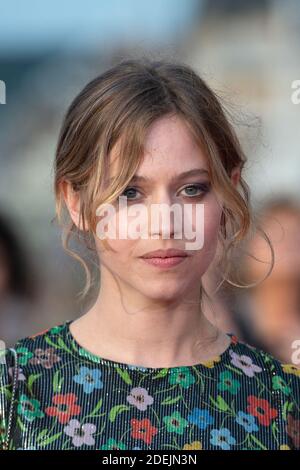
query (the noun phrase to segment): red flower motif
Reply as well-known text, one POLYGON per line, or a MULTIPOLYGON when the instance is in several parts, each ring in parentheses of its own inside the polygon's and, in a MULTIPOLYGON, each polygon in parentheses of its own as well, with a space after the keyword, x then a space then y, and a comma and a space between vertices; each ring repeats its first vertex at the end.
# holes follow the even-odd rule
POLYGON ((52 397, 52 401, 56 406, 47 407, 45 410, 45 413, 50 416, 56 416, 58 420, 61 424, 65 424, 69 421, 72 416, 79 414, 81 410, 80 406, 75 404, 77 398, 74 393, 69 393, 64 395, 62 394, 57 394, 52 397))
POLYGON ((151 421, 149 419, 145 418, 146 419, 139 420, 135 419, 131 419, 132 429, 132 437, 137 439, 141 439, 147 444, 151 444, 152 439, 154 435, 158 434, 158 429, 155 427, 151 425, 151 421))
POLYGON ((293 418, 289 413, 287 416, 287 422, 286 429, 287 433, 292 439, 294 446, 295 444, 296 449, 300 449, 300 420, 297 420, 293 418))
POLYGON ((248 398, 249 405, 247 407, 247 411, 252 415, 258 418, 259 423, 265 426, 269 426, 272 419, 276 418, 278 414, 278 410, 274 408, 271 408, 271 406, 267 400, 258 398, 258 397, 251 395, 248 398))

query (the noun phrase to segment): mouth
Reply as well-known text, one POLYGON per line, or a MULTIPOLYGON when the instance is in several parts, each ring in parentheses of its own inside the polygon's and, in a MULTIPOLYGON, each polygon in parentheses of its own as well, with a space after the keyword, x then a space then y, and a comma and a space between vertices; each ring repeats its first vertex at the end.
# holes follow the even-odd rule
POLYGON ((189 256, 171 256, 169 257, 159 257, 143 258, 145 257, 139 258, 143 261, 149 265, 160 268, 170 268, 176 266, 185 261, 188 257, 189 256))

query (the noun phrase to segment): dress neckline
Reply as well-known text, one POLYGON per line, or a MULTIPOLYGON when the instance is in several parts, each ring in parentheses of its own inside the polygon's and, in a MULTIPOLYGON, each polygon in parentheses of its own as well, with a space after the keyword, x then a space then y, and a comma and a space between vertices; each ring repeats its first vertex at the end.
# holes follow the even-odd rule
POLYGON ((66 334, 66 340, 71 350, 77 352, 80 356, 90 360, 95 363, 100 363, 112 367, 119 368, 117 369, 134 370, 156 373, 164 375, 167 372, 178 371, 178 369, 193 369, 209 370, 213 368, 217 368, 231 361, 231 353, 238 343, 237 337, 232 333, 224 333, 230 338, 230 342, 226 349, 220 354, 207 361, 191 365, 187 365, 166 367, 148 367, 120 362, 98 356, 80 345, 73 335, 70 330, 70 325, 74 320, 66 320, 64 325, 66 334))

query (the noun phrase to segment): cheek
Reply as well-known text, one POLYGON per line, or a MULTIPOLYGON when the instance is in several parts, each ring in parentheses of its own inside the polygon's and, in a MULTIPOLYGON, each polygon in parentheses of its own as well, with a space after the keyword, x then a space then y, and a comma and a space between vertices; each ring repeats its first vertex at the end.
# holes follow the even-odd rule
MULTIPOLYGON (((220 227, 222 208, 213 194, 211 194, 203 205, 204 209, 204 228, 201 220, 197 222, 195 207, 192 211, 192 219, 193 233, 198 233, 201 229, 203 236, 203 248, 197 249, 193 256, 195 265, 192 270, 198 276, 202 274, 207 268, 214 257, 217 248, 218 234, 220 227)), ((114 221, 116 225, 116 232, 117 236, 115 239, 107 237, 106 240, 109 246, 114 252, 107 251, 101 240, 96 237, 95 240, 97 250, 102 262, 113 270, 121 273, 123 271, 128 275, 128 271, 129 265, 131 274, 135 271, 135 264, 132 264, 135 252, 140 240, 138 239, 118 239, 120 223, 118 215, 114 221)), ((189 243, 189 240, 185 239, 183 231, 182 239, 189 243)), ((144 247, 146 242, 142 241, 144 247)))
MULTIPOLYGON (((126 225, 123 224, 124 219, 121 218, 119 213, 117 210, 114 215, 106 218, 105 224, 97 227, 96 234, 103 236, 103 232, 105 233, 105 243, 108 243, 108 250, 103 243, 104 241, 99 236, 95 236, 95 241, 97 252, 104 264, 113 268, 113 266, 120 266, 123 264, 129 263, 136 244, 138 240, 122 236, 122 230, 125 230, 126 225), (121 235, 119 234, 121 229, 121 235)), ((101 217, 98 217, 97 222, 101 221, 101 217)))
POLYGON ((222 209, 216 205, 211 205, 213 207, 207 208, 206 212, 204 216, 204 246, 209 245, 216 242, 220 228, 222 209))
MULTIPOLYGON (((204 226, 205 227, 201 226, 203 237, 203 245, 196 255, 197 260, 201 259, 201 266, 207 268, 209 264, 213 259, 216 253, 218 240, 218 235, 220 228, 222 209, 215 198, 211 198, 204 206, 204 226)), ((196 223, 195 225, 195 232, 196 230, 196 223)))
POLYGON ((129 263, 137 240, 126 240, 111 239, 107 238, 106 242, 109 248, 115 251, 108 251, 104 245, 103 246, 103 241, 96 238, 96 248, 99 255, 106 265, 111 266, 111 267, 124 264, 129 263))

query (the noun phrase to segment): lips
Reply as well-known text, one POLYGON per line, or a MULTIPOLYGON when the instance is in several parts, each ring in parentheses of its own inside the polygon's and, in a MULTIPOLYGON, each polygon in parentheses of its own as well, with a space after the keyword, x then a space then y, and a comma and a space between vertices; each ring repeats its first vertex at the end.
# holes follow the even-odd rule
POLYGON ((167 258, 180 257, 184 257, 188 256, 186 252, 184 250, 173 249, 169 249, 165 250, 158 250, 146 253, 146 254, 141 257, 146 259, 153 258, 167 258))

